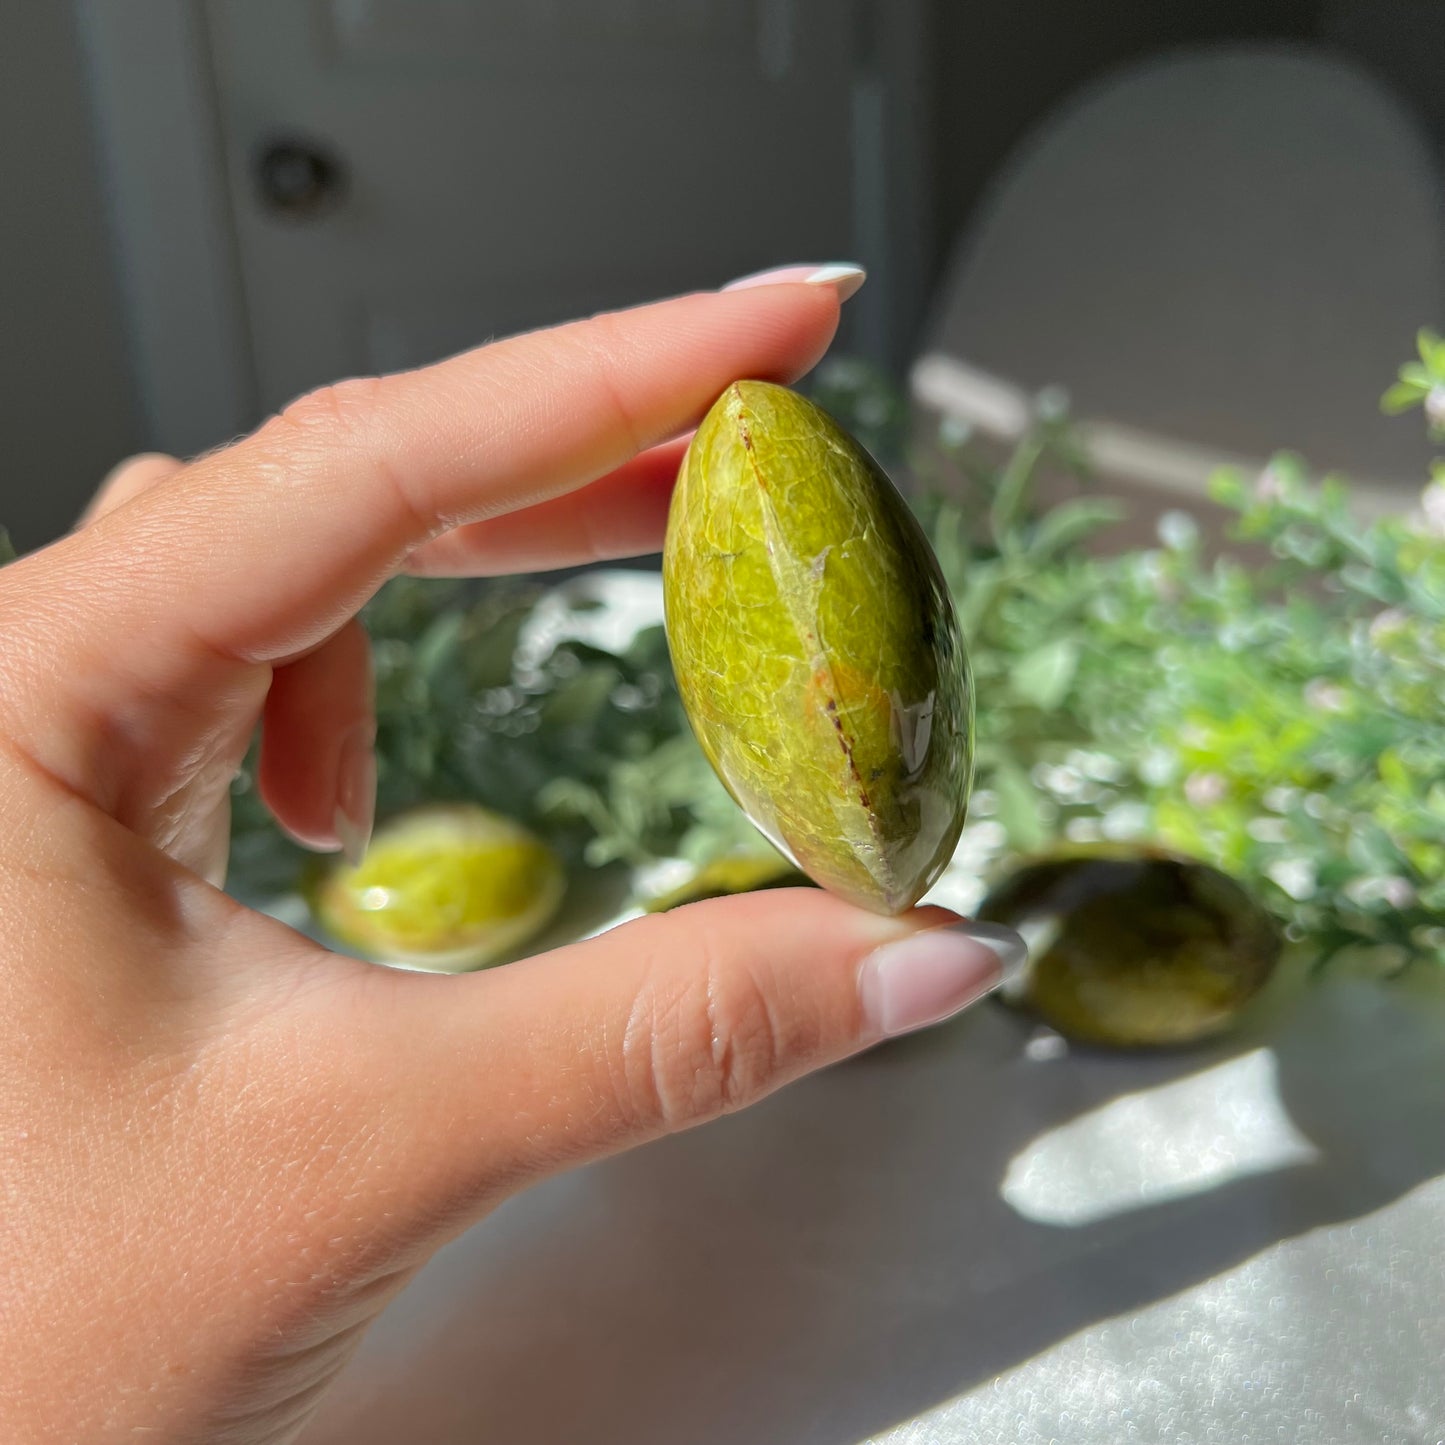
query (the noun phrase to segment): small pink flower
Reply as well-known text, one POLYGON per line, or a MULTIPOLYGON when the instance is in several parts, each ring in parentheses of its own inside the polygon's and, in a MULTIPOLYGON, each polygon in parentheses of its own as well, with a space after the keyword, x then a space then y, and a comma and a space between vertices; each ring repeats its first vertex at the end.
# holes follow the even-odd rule
POLYGON ((1202 808, 1210 807, 1220 802, 1226 796, 1228 789, 1227 780, 1218 772, 1196 772, 1187 779, 1184 786, 1185 797, 1192 806, 1202 808))
POLYGON ((1421 501, 1426 530, 1437 536, 1445 536, 1445 484, 1438 482, 1431 482, 1423 491, 1421 501))
POLYGON ((1369 625, 1369 638, 1372 643, 1378 645, 1387 638, 1402 629, 1406 624, 1408 619, 1404 612, 1395 608, 1387 608, 1376 615, 1369 625))
POLYGON ((1278 469, 1270 464, 1262 470, 1257 479, 1254 488, 1255 499, 1261 502, 1274 502, 1283 501, 1285 494, 1284 480, 1278 469))

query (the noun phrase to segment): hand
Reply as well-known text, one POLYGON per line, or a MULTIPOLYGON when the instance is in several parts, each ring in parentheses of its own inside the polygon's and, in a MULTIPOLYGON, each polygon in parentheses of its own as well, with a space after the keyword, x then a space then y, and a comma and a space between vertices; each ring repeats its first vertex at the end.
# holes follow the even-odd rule
POLYGON ((369 654, 355 611, 395 571, 490 573, 570 564, 656 549, 684 432, 735 377, 796 378, 824 351, 838 320, 836 289, 787 279, 726 294, 698 295, 502 342, 417 373, 342 383, 301 399, 246 440, 187 465, 145 457, 118 474, 74 535, 0 572, 0 1359, 0 1437, 7 1441, 267 1441, 291 1439, 371 1318, 437 1246, 532 1180, 750 1103, 786 1080, 961 1007, 998 981, 1002 944, 974 940, 943 910, 876 918, 809 890, 698 904, 508 968, 459 978, 390 971, 332 954, 221 894, 230 783, 259 718, 263 726, 262 793, 282 826, 318 848, 364 845, 374 795, 369 654))

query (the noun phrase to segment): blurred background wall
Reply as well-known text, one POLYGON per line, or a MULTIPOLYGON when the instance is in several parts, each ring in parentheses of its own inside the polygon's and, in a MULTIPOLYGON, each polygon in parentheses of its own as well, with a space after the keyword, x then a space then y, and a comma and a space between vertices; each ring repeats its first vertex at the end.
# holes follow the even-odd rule
POLYGON ((143 445, 142 426, 126 348, 119 293, 87 100, 86 80, 75 17, 68 5, 39 0, 0 5, 0 449, 0 519, 21 549, 40 544, 68 526, 92 486, 117 459, 143 445))
POLYGON ((18 0, 0 7, 0 426, 5 442, 0 517, 23 549, 63 531, 109 464, 148 444, 192 450, 226 439, 300 387, 357 366, 405 364, 504 331, 685 286, 715 284, 752 265, 856 255, 874 270, 841 343, 901 375, 926 327, 942 269, 1010 153, 1050 109, 1111 69, 1187 45, 1253 39, 1330 46, 1365 66, 1426 129, 1438 153, 1445 128, 1438 59, 1445 51, 1445 8, 1431 0, 1144 0, 898 0, 654 0, 569 7, 395 0, 130 0, 18 0), (337 162, 345 205, 288 218, 286 189, 312 185, 317 163, 337 162), (260 141, 274 141, 271 202, 260 199, 260 141), (184 200, 185 226, 145 209, 173 192, 184 200), (576 165, 550 178, 537 156, 571 151, 576 165), (647 154, 585 153, 587 134, 647 154), (744 143, 720 154, 711 126, 734 128, 744 143), (336 153, 304 154, 319 139, 336 153))

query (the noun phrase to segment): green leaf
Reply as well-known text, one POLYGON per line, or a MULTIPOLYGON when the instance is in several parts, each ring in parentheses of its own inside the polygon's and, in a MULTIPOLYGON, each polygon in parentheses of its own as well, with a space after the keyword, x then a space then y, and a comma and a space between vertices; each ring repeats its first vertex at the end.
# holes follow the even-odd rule
POLYGON ((1215 470, 1208 483, 1208 493, 1212 500, 1234 510, 1242 510, 1248 503, 1249 498, 1247 485, 1243 476, 1237 468, 1226 467, 1215 470))
POLYGON ((531 614, 531 607, 518 605, 493 618, 468 617, 466 629, 458 638, 467 686, 477 690, 505 686, 512 678, 516 647, 521 630, 531 614))
POLYGON ((1002 759, 995 767, 989 780, 996 797, 996 815, 1008 835, 1010 846, 1018 852, 1031 853, 1043 847, 1049 835, 1041 812, 1041 801, 1026 772, 1012 759, 1002 759))
POLYGON ((1399 415, 1419 405, 1428 394, 1429 388, 1416 382, 1401 380, 1392 385, 1383 395, 1380 402, 1381 410, 1390 415, 1399 415))
POLYGON ((1078 667, 1080 652, 1077 642, 1069 638, 1060 638, 1047 643, 1020 659, 1013 667, 1010 678, 1013 690, 1018 697, 1045 712, 1052 711, 1060 705, 1070 690, 1078 667))
POLYGON ((1370 818, 1358 818, 1354 824, 1346 845, 1347 858, 1361 869, 1374 874, 1391 874, 1399 871, 1402 863, 1398 850, 1384 828, 1370 818))
POLYGON ((1128 510, 1116 500, 1100 498, 1082 498, 1059 504, 1044 514, 1034 529, 1027 548, 1030 557, 1042 560, 1076 545, 1094 533, 1123 519, 1128 510))
POLYGON ((1417 335, 1417 345, 1421 361, 1441 379, 1445 381, 1445 339, 1430 328, 1422 328, 1417 335))
POLYGON ((978 561, 968 573, 967 586, 956 598, 960 625, 966 638, 971 640, 981 628, 985 618, 1002 591, 1005 578, 1004 569, 1000 561, 978 561))
POLYGON ((1407 363, 1399 369, 1399 380, 1405 383, 1418 386, 1428 392, 1434 384, 1436 379, 1431 370, 1419 363, 1407 363))
POLYGON ((615 668, 604 665, 594 665, 586 667, 557 687, 545 701, 541 715, 545 724, 563 728, 592 725, 606 706, 620 676, 615 668))
POLYGON ((16 553, 7 531, 4 527, 0 527, 0 566, 16 559, 16 553))
POLYGON ((461 612, 441 615, 427 627, 416 642, 413 652, 414 665, 424 678, 431 679, 450 661, 456 650, 457 640, 465 619, 461 612))
POLYGON ((1019 443, 1000 476, 990 509, 990 526, 995 546, 1006 552, 1013 542, 1015 530, 1026 509, 1036 469, 1046 449, 1046 438, 1036 432, 1027 436, 1019 443))

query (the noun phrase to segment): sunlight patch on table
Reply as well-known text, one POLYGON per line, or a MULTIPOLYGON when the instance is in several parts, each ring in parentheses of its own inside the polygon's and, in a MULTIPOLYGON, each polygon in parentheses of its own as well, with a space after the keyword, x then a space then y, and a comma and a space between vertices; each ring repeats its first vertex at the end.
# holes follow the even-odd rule
POLYGON ((1217 1187, 1235 1179, 1316 1161, 1319 1152, 1290 1120, 1279 1094, 1276 1057, 1263 1047, 1182 1080, 1119 1098, 1038 1136, 1010 1161, 999 1193, 1019 1215, 1037 1223, 1074 1227, 1217 1187))

